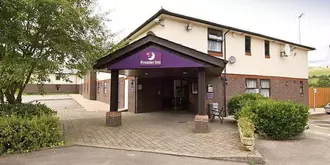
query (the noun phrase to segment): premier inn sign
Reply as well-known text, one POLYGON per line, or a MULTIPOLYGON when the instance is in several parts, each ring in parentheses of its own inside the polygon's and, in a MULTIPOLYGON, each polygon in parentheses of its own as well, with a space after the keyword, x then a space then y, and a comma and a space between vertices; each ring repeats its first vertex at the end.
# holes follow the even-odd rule
POLYGON ((161 52, 157 52, 149 51, 145 53, 141 53, 140 56, 140 66, 161 66, 162 64, 161 52))
POLYGON ((148 47, 127 57, 120 60, 115 63, 112 63, 109 67, 108 65, 108 69, 129 69, 150 68, 177 68, 198 67, 203 67, 205 66, 194 61, 192 61, 186 58, 184 58, 173 53, 173 51, 169 51, 157 48, 152 47, 148 47))

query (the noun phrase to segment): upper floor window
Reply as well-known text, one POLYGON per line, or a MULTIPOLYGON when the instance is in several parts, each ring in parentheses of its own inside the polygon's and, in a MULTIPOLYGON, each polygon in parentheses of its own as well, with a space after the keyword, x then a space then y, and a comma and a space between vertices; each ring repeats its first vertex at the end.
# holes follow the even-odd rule
POLYGON ((270 45, 269 41, 265 40, 265 57, 268 58, 270 57, 270 45))
POLYGON ((245 52, 247 55, 251 55, 251 37, 249 36, 245 36, 245 52))
POLYGON ((55 77, 56 80, 60 80, 61 77, 60 74, 56 74, 55 77))
POLYGON ((208 51, 221 52, 222 52, 222 41, 223 43, 222 31, 220 31, 209 29, 208 32, 208 51))

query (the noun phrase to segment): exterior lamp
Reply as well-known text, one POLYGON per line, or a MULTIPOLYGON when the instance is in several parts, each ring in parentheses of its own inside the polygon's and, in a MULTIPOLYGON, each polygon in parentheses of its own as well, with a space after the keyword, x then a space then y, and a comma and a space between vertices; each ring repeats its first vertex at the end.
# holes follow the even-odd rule
POLYGON ((186 26, 186 30, 189 31, 193 29, 193 27, 189 22, 186 26))

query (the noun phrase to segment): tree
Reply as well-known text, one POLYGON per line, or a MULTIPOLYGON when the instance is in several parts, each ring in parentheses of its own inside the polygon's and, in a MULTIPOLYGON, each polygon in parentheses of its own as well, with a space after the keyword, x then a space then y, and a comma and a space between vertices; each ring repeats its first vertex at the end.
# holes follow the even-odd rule
POLYGON ((29 82, 43 83, 48 80, 48 73, 61 72, 62 68, 72 69, 77 69, 81 75, 91 68, 95 61, 107 53, 113 45, 113 38, 115 34, 105 27, 105 22, 110 20, 105 19, 106 13, 97 13, 95 9, 95 0, 0 0, 0 103, 4 103, 4 96, 9 103, 20 103, 22 100, 21 96, 26 86, 29 82))
POLYGON ((329 77, 326 75, 323 75, 319 76, 319 78, 317 84, 318 87, 330 87, 330 77, 329 77))

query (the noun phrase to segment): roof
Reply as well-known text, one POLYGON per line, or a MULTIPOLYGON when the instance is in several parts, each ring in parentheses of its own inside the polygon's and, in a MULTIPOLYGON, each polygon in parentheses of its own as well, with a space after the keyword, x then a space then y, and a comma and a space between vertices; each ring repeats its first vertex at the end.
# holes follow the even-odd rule
POLYGON ((216 57, 211 56, 207 54, 196 50, 177 43, 156 36, 152 34, 149 34, 144 37, 112 53, 96 61, 98 62, 92 67, 95 69, 104 69, 110 64, 114 63, 118 60, 135 52, 139 49, 144 48, 147 46, 156 45, 167 48, 168 49, 173 50, 188 57, 207 64, 210 66, 217 67, 225 67, 227 61, 216 57))
POLYGON ((212 22, 188 16, 176 13, 171 12, 164 9, 161 9, 155 14, 141 25, 126 37, 122 40, 124 41, 128 39, 144 27, 148 24, 153 21, 162 14, 171 16, 188 20, 201 23, 206 24, 217 27, 235 31, 245 33, 251 35, 260 37, 268 39, 277 41, 304 48, 310 50, 315 50, 315 48, 299 44, 291 42, 276 38, 253 32, 236 28, 224 25, 219 24, 212 22))

